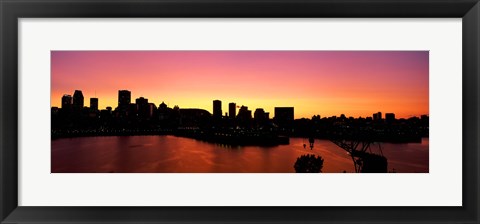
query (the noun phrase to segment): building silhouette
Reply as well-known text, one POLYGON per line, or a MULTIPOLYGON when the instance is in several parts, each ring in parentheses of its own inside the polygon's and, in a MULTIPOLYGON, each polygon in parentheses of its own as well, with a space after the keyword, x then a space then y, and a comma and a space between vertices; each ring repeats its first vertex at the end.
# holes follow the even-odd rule
POLYGON ((90 98, 90 110, 93 111, 98 111, 98 98, 90 98))
POLYGON ((275 107, 274 110, 274 120, 277 125, 281 128, 284 128, 289 129, 293 127, 294 117, 294 107, 275 107))
POLYGON ((128 107, 131 102, 131 92, 127 90, 119 90, 118 95, 118 109, 123 110, 127 110, 128 107))
POLYGON ((189 128, 193 128, 206 127, 210 124, 211 113, 203 109, 189 108, 181 108, 183 109, 178 109, 180 116, 180 127, 189 128))
POLYGON ((248 110, 248 107, 243 105, 242 105, 239 110, 237 117, 237 118, 244 119, 252 119, 252 115, 251 110, 248 110))
POLYGON ((229 118, 234 119, 235 119, 236 115, 236 103, 232 103, 234 102, 230 103, 229 104, 229 118))
POLYGON ((395 120, 395 114, 393 113, 386 113, 385 115, 385 119, 387 123, 393 123, 395 120))
POLYGON ((359 137, 358 133, 364 133, 376 141, 380 141, 400 143, 407 142, 421 142, 421 137, 429 136, 429 115, 423 115, 406 119, 402 118, 397 120, 394 113, 386 113, 384 119, 381 112, 374 113, 373 117, 359 118, 348 117, 342 113, 338 118, 334 116, 321 118, 320 115, 314 115, 311 119, 303 118, 294 120, 294 107, 274 107, 274 118, 270 121, 270 114, 262 108, 256 108, 252 118, 252 111, 242 105, 237 112, 237 104, 232 102, 228 104, 228 115, 222 119, 222 107, 220 100, 213 100, 213 114, 204 109, 189 108, 181 109, 177 106, 170 108, 163 102, 157 108, 154 103, 143 97, 138 98, 131 104, 131 92, 127 90, 119 90, 118 107, 114 110, 109 106, 104 110, 98 111, 98 98, 90 98, 90 109, 84 106, 82 90, 75 90, 74 95, 64 94, 61 99, 61 108, 51 107, 52 138, 75 136, 131 135, 144 134, 172 134, 196 138, 207 135, 207 139, 212 140, 212 136, 223 136, 222 138, 242 133, 251 136, 265 137, 278 135, 287 136, 295 136, 333 139, 359 137))
POLYGON ((236 118, 237 121, 239 126, 244 127, 250 127, 252 122, 252 111, 247 109, 249 108, 248 107, 242 105, 239 110, 238 114, 236 118))
POLYGON ((62 96, 62 100, 61 100, 62 102, 61 109, 66 110, 70 110, 72 107, 72 96, 70 95, 66 94, 62 96))
POLYGON ((163 101, 162 102, 159 106, 158 109, 161 110, 166 110, 168 107, 163 101))
POLYGON ((265 126, 267 122, 269 119, 269 113, 266 113, 263 108, 257 108, 254 113, 254 120, 256 125, 259 126, 265 126))
POLYGON ((373 120, 376 121, 381 121, 382 119, 382 113, 380 112, 376 112, 378 113, 374 113, 373 116, 373 120))
POLYGON ((221 101, 219 100, 214 100, 213 103, 213 117, 216 119, 218 119, 222 117, 222 108, 221 101))
POLYGON ((74 94, 73 95, 73 108, 79 110, 77 109, 82 109, 84 106, 84 98, 81 90, 75 90, 74 94))
POLYGON ((148 117, 152 117, 157 109, 156 105, 153 103, 148 103, 148 117))
POLYGON ((158 107, 158 118, 161 122, 162 121, 169 119, 169 112, 170 112, 168 107, 162 100, 162 102, 158 107))
POLYGON ((136 107, 137 115, 139 118, 146 118, 150 117, 150 106, 148 101, 149 100, 143 97, 139 97, 141 98, 137 98, 135 102, 136 107))
POLYGON ((269 113, 265 112, 263 108, 257 108, 254 113, 254 120, 258 122, 264 122, 268 120, 269 118, 269 113))
POLYGON ((254 119, 257 120, 261 120, 265 119, 265 112, 263 108, 257 108, 254 113, 254 119))

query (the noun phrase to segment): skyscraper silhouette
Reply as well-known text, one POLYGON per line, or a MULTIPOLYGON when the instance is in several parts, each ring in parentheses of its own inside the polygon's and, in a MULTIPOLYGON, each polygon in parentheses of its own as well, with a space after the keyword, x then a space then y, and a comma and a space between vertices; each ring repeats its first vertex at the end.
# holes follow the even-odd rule
POLYGON ((72 105, 72 96, 67 94, 66 94, 62 96, 62 104, 61 108, 64 110, 67 110, 71 109, 72 105))
POLYGON ((84 106, 84 98, 81 90, 75 90, 75 91, 73 95, 73 108, 76 109, 82 109, 84 106))
POLYGON ((213 103, 213 117, 216 118, 221 118, 222 116, 222 108, 221 101, 219 100, 214 100, 213 103))
POLYGON ((395 120, 395 114, 393 113, 386 113, 385 115, 385 119, 387 123, 393 123, 395 120))
POLYGON ((145 97, 141 97, 136 99, 136 109, 138 117, 142 118, 146 118, 149 117, 150 105, 149 107, 148 99, 144 98, 145 97))
POLYGON ((293 127, 294 115, 294 107, 275 107, 274 110, 274 119, 276 123, 279 127, 286 128, 291 128, 293 127))
POLYGON ((265 112, 263 108, 257 108, 254 113, 254 118, 256 121, 260 121, 265 120, 266 116, 265 117, 265 112))
POLYGON ((236 103, 232 103, 234 102, 230 103, 229 104, 229 118, 234 119, 236 116, 236 103))
POLYGON ((374 113, 373 116, 373 120, 377 121, 378 120, 382 120, 382 113, 380 112, 376 112, 378 113, 374 113))
POLYGON ((90 98, 90 110, 93 111, 98 111, 98 98, 90 98))
POLYGON ((127 90, 119 90, 118 95, 118 109, 123 110, 127 110, 128 107, 131 102, 131 92, 127 90))

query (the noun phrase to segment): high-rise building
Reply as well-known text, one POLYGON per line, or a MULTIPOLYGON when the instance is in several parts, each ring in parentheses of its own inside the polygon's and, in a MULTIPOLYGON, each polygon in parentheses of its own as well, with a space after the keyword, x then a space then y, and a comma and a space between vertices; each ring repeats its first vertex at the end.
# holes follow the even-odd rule
POLYGON ((81 90, 75 90, 75 91, 73 95, 73 108, 76 109, 82 109, 84 106, 84 98, 81 90))
POLYGON ((118 95, 118 108, 121 110, 126 110, 131 102, 131 92, 127 90, 119 90, 118 95))
POLYGON ((238 117, 244 117, 250 119, 252 118, 251 114, 251 110, 248 110, 248 107, 243 105, 242 105, 239 110, 237 118, 238 117))
POLYGON ((221 118, 222 116, 222 108, 221 101, 219 100, 214 100, 213 103, 213 117, 216 118, 221 118))
POLYGON ((382 113, 380 112, 375 113, 373 115, 373 119, 374 121, 381 120, 382 120, 382 113))
POLYGON ((236 118, 239 126, 244 127, 250 127, 252 122, 252 111, 247 109, 249 108, 248 107, 242 105, 239 110, 236 118))
POLYGON ((138 116, 142 118, 146 118, 149 117, 150 111, 150 107, 148 101, 149 100, 143 97, 139 97, 141 98, 137 98, 135 102, 136 102, 136 109, 138 116))
POLYGON ((393 123, 395 120, 395 114, 393 113, 386 113, 385 115, 385 119, 387 123, 393 123))
POLYGON ((257 108, 254 113, 254 118, 256 121, 263 120, 267 117, 265 117, 265 112, 263 108, 257 108))
POLYGON ((229 118, 230 118, 234 119, 236 116, 236 103, 229 103, 229 118))
POLYGON ((62 104, 61 108, 65 110, 67 110, 71 109, 72 105, 72 97, 73 96, 69 95, 66 94, 62 96, 62 104))
POLYGON ((153 103, 149 103, 148 106, 149 110, 148 111, 148 116, 151 117, 152 117, 154 113, 157 109, 156 105, 153 103))
POLYGON ((90 110, 94 111, 98 111, 98 98, 90 98, 90 110))
POLYGON ((274 110, 274 120, 277 125, 282 128, 291 128, 293 127, 294 117, 294 107, 275 107, 274 110))
POLYGON ((265 112, 263 108, 257 108, 254 113, 254 118, 256 125, 262 126, 265 125, 268 120, 268 113, 265 112))

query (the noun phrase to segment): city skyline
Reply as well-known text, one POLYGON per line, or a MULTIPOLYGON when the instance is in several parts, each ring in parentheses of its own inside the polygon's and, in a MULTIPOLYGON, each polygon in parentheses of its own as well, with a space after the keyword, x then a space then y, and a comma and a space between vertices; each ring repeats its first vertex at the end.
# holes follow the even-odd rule
MULTIPOLYGON (((179 109, 199 109, 209 111, 213 117, 220 115, 221 117, 228 118, 232 118, 231 112, 235 112, 233 118, 235 118, 241 110, 244 107, 250 111, 250 113, 260 111, 268 116, 272 112, 263 110, 265 108, 248 108, 248 105, 238 105, 234 102, 228 102, 228 111, 220 110, 218 113, 218 107, 223 108, 223 101, 218 99, 212 100, 212 104, 213 108, 210 112, 207 108, 189 108, 187 107, 179 109), (231 108, 233 104, 235 109, 231 108)), ((121 104, 124 104, 123 107, 127 106, 130 104, 137 105, 139 100, 146 100, 147 104, 153 104, 155 108, 159 108, 161 104, 165 104, 167 108, 172 108, 178 105, 176 105, 171 107, 163 102, 158 104, 158 105, 152 102, 146 97, 141 97, 134 99, 127 99, 130 101, 128 102, 123 99, 125 97, 120 97, 120 92, 128 92, 129 96, 131 96, 131 92, 127 90, 118 90, 119 94, 117 106, 108 106, 102 109, 98 107, 99 98, 95 97, 89 98, 90 105, 89 103, 88 107, 85 103, 85 99, 83 97, 81 100, 83 107, 95 110, 95 111, 108 110, 110 107, 112 111, 120 109, 124 109, 121 104)), ((293 119, 302 119, 306 118, 309 119, 315 116, 328 117, 338 117, 345 116, 346 118, 350 117, 357 118, 369 118, 375 120, 380 119, 386 119, 388 115, 393 116, 393 119, 399 118, 409 118, 416 117, 429 116, 429 114, 422 114, 418 116, 402 117, 397 117, 395 112, 386 112, 382 117, 382 111, 377 111, 379 112, 375 112, 369 116, 361 117, 363 116, 356 117, 343 113, 337 115, 325 116, 321 116, 320 114, 312 115, 312 117, 305 117, 297 118, 295 115, 293 119)), ((51 107, 54 108, 63 109, 66 104, 69 107, 77 107, 75 101, 74 94, 83 94, 82 90, 75 90, 73 95, 68 94, 64 94, 61 99, 61 103, 62 103, 59 107, 55 106, 51 107), (68 100, 64 101, 66 97, 68 100)), ((280 109, 287 108, 293 108, 295 107, 281 106, 274 106, 273 114, 275 119, 276 112, 280 107, 280 109)), ((292 110, 292 116, 294 114, 292 110)))
POLYGON ((164 101, 170 107, 177 105, 181 108, 202 108, 213 114, 212 100, 222 100, 222 115, 229 111, 229 102, 236 103, 237 108, 244 105, 253 111, 257 108, 262 108, 267 112, 273 113, 275 107, 295 107, 295 119, 310 118, 314 115, 325 117, 344 115, 355 117, 371 117, 373 113, 379 111, 395 113, 397 118, 405 118, 428 114, 428 52, 424 51, 392 52, 364 51, 181 51, 52 51, 52 82, 51 107, 61 107, 61 97, 65 94, 73 94, 74 90, 82 90, 86 103, 91 98, 98 98, 98 109, 105 109, 108 105, 115 109, 118 103, 118 90, 126 89, 132 91, 131 100, 144 97, 157 106, 164 101))

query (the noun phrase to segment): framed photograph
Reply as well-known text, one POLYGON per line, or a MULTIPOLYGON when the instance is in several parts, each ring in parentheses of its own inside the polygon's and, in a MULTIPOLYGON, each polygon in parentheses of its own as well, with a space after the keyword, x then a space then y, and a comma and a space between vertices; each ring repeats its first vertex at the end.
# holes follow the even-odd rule
POLYGON ((478 101, 480 4, 476 1, 321 1, 164 1, 38 1, 1 1, 1 122, 0 223, 51 223, 123 222, 142 223, 229 222, 252 223, 274 222, 357 223, 381 222, 394 223, 478 223, 479 200, 478 101))

